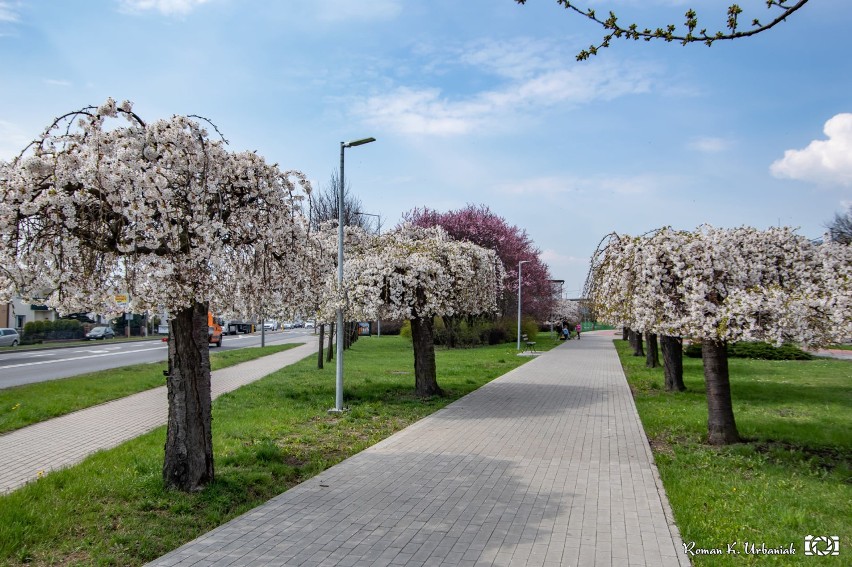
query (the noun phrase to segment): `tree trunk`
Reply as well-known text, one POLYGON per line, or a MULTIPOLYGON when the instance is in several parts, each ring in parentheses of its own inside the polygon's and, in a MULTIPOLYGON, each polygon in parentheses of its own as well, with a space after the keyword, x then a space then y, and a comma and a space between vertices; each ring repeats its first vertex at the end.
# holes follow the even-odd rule
POLYGON ((163 472, 165 486, 188 492, 198 491, 214 479, 214 472, 211 424, 211 387, 207 319, 208 308, 206 303, 195 303, 192 307, 179 311, 171 322, 168 344, 169 374, 167 381, 168 399, 168 423, 163 472))
POLYGON ((646 335, 646 368, 657 368, 659 365, 659 353, 657 335, 654 333, 647 332, 646 335))
POLYGON ((416 317, 411 320, 411 326, 415 365, 415 393, 419 396, 439 396, 443 393, 437 382, 434 343, 434 323, 432 317, 416 317))
POLYGON ((728 368, 726 343, 722 341, 702 340, 702 353, 708 408, 708 429, 709 443, 713 445, 722 445, 735 443, 740 441, 734 418, 728 368))
POLYGON ((630 329, 627 327, 623 327, 622 332, 622 340, 628 340, 629 338, 630 329))
POLYGON ((458 321, 456 316, 443 316, 442 319, 444 323, 446 334, 446 344, 447 348, 452 349, 456 348, 458 345, 458 330, 460 326, 460 322, 458 321))
POLYGON ((643 341, 642 332, 632 331, 631 329, 632 337, 631 343, 633 347, 633 356, 644 357, 645 353, 643 347, 643 341))
POLYGON ((660 342, 664 364, 665 388, 668 391, 682 391, 686 390, 683 380, 682 339, 679 337, 661 335, 660 342))
POLYGON ((329 327, 328 346, 327 351, 326 362, 330 362, 333 358, 334 354, 334 346, 333 342, 335 331, 335 323, 331 323, 329 327))
POLYGON ((318 358, 317 362, 319 370, 324 368, 324 337, 325 325, 320 323, 319 329, 318 354, 318 358))

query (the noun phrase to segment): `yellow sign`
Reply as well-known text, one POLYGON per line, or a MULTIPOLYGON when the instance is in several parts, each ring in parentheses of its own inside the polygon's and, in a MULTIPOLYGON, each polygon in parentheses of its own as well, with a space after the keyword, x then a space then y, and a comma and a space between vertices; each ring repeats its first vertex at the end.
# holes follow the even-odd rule
POLYGON ((127 294, 117 294, 116 293, 115 298, 116 303, 121 304, 127 304, 129 299, 127 294))

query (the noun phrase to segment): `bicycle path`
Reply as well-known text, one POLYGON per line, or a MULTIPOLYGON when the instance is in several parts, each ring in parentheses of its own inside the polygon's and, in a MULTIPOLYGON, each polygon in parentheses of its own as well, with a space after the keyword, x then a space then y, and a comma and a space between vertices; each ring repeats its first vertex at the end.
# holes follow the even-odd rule
POLYGON ((149 564, 156 566, 243 566, 262 565, 339 566, 420 565, 449 566, 556 566, 689 565, 628 386, 612 342, 613 331, 587 333, 540 356, 413 425, 149 564))

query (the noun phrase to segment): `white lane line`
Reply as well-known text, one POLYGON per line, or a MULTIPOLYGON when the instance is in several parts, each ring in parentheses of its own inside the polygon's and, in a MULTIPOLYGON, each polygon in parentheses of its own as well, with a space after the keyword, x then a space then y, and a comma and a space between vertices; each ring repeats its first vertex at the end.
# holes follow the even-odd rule
POLYGON ((102 354, 93 354, 70 358, 47 360, 23 363, 4 366, 0 366, 2 369, 23 367, 55 363, 67 362, 87 359, 126 354, 130 354, 154 350, 159 350, 166 347, 159 346, 154 348, 140 349, 129 351, 113 352, 109 352, 102 354))

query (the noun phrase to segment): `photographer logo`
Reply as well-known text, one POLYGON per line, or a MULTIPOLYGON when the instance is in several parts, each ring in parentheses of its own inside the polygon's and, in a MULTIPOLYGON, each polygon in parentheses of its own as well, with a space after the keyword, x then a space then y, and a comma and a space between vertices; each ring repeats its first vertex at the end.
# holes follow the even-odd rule
POLYGON ((818 556, 839 555, 839 536, 819 536, 807 535, 804 541, 804 555, 809 556, 818 556))

